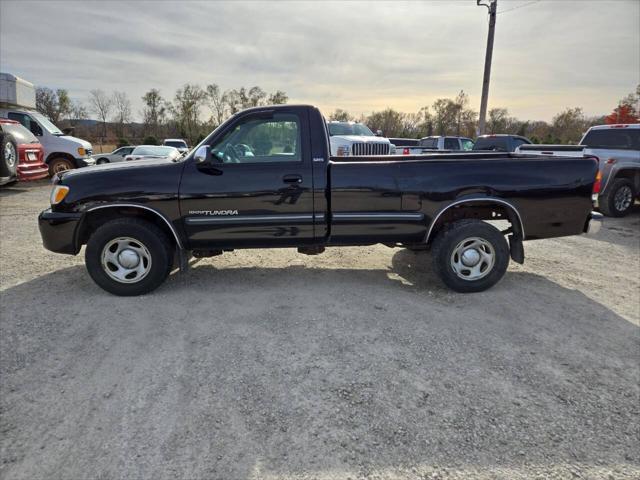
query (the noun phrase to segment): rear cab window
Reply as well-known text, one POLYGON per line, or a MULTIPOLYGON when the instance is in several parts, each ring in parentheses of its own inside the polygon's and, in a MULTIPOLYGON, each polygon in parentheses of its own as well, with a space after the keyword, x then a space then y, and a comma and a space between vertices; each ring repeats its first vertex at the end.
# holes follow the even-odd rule
POLYGON ((493 151, 498 151, 505 152, 509 150, 507 137, 481 137, 477 139, 477 140, 473 148, 474 150, 493 151))
POLYGON ((640 150, 640 129, 608 128, 606 129, 592 129, 586 134, 581 144, 591 148, 613 149, 624 150, 640 150))

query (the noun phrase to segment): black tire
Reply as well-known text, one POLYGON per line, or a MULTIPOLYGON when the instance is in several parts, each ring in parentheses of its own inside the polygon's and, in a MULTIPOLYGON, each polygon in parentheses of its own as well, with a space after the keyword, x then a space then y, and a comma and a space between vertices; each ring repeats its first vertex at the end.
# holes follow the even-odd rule
POLYGON ((96 162, 97 165, 103 164, 110 163, 109 159, 105 158, 98 158, 96 162))
POLYGON ((484 291, 496 284, 504 275, 508 267, 510 255, 508 245, 504 236, 498 229, 483 221, 471 219, 466 219, 455 222, 446 226, 437 236, 433 243, 432 250, 433 268, 445 284, 454 291, 464 293, 484 291), (485 270, 478 272, 479 277, 474 280, 469 274, 469 279, 461 278, 466 270, 471 273, 471 269, 462 268, 460 275, 454 270, 454 251, 458 250, 457 247, 464 248, 464 240, 474 238, 482 240, 484 252, 491 254, 491 248, 493 260, 492 264, 480 257, 480 270, 484 264, 485 270))
POLYGON ((56 157, 51 159, 48 163, 49 169, 49 175, 52 176, 63 171, 70 170, 76 168, 72 161, 66 158, 62 157, 56 157))
POLYGON ((607 190, 607 193, 599 197, 599 208, 603 214, 612 217, 622 217, 627 215, 632 210, 637 192, 635 192, 633 183, 627 179, 621 178, 613 181, 607 190), (630 202, 628 197, 630 191, 630 202), (625 197, 624 200, 620 197, 625 197))
POLYGON ((151 223, 144 220, 128 218, 123 218, 110 221, 101 226, 90 236, 85 253, 85 261, 88 272, 94 281, 102 288, 108 292, 120 296, 130 296, 141 295, 152 291, 162 284, 169 274, 173 263, 173 250, 170 242, 162 230, 151 223), (142 245, 150 255, 150 267, 141 279, 132 283, 122 283, 116 280, 106 272, 102 262, 103 250, 110 243, 124 237, 132 239, 142 245))
POLYGON ((16 144, 11 136, 7 134, 2 134, 0 137, 0 177, 8 177, 12 178, 16 176, 18 161, 18 152, 16 144))

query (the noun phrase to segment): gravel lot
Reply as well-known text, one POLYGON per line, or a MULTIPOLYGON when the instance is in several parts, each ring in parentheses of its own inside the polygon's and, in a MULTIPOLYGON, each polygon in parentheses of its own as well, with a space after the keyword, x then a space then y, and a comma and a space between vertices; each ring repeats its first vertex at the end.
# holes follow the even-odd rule
POLYGON ((35 215, 48 204, 48 183, 0 189, 0 477, 8 479, 272 479, 621 478, 640 478, 640 207, 626 219, 609 219, 601 234, 526 243, 526 265, 512 265, 501 284, 482 294, 461 295, 445 290, 429 270, 429 255, 382 247, 332 249, 318 257, 299 256, 293 249, 241 251, 198 262, 188 275, 173 275, 157 292, 140 298, 116 298, 95 287, 84 268, 83 258, 52 254, 42 248, 35 215))

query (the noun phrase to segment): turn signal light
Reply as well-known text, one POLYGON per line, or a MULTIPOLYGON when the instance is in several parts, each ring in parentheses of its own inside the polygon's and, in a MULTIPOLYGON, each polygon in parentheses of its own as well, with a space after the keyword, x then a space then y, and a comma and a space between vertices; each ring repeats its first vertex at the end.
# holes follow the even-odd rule
POLYGON ((50 201, 51 205, 56 205, 63 201, 67 195, 69 191, 69 187, 61 185, 56 185, 53 189, 51 194, 50 201))

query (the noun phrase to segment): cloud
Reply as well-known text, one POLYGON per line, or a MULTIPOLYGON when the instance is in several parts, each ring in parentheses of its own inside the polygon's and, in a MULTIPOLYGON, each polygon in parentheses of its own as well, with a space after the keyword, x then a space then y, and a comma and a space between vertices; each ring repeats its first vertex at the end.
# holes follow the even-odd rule
MULTIPOLYGON (((439 97, 456 95, 461 88, 470 94, 473 104, 479 103, 487 25, 485 9, 476 7, 472 0, 452 2, 223 2, 157 2, 0 1, 0 67, 40 85, 68 88, 72 96, 82 100, 90 89, 123 90, 133 99, 135 112, 141 108, 140 96, 150 88, 158 88, 169 98, 182 83, 217 83, 223 88, 258 85, 268 91, 284 89, 293 101, 318 104, 326 113, 335 108, 346 108, 357 114, 390 106, 405 111, 415 111, 439 97)), ((490 101, 490 106, 503 106, 519 117, 548 119, 564 107, 578 105, 593 114, 606 113, 640 81, 640 40, 637 23, 640 13, 639 1, 586 1, 543 1, 498 16, 490 101)), ((499 2, 501 10, 529 2, 517 0, 499 2)))

